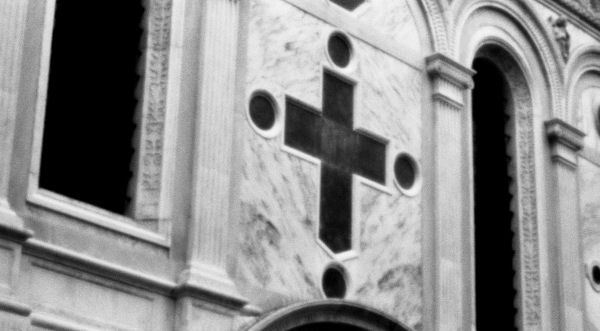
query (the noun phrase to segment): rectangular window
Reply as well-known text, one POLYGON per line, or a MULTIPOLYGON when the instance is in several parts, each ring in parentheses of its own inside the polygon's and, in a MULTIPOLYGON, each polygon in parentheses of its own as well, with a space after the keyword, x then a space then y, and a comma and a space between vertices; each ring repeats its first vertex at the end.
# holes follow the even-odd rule
POLYGON ((169 222, 167 190, 162 189, 170 185, 171 179, 163 169, 172 169, 174 158, 163 155, 165 150, 174 151, 174 123, 166 125, 168 119, 175 116, 167 110, 167 90, 171 27, 172 0, 83 1, 73 0, 47 0, 44 9, 44 21, 32 160, 29 179, 28 202, 156 243, 168 245, 169 222))
POLYGON ((91 1, 56 0, 56 6, 51 51, 39 184, 41 188, 120 214, 125 214, 129 201, 128 186, 132 176, 130 165, 133 152, 134 111, 138 101, 134 92, 141 79, 136 69, 141 56, 140 45, 143 30, 141 24, 144 9, 140 1, 119 1, 112 6, 91 1))

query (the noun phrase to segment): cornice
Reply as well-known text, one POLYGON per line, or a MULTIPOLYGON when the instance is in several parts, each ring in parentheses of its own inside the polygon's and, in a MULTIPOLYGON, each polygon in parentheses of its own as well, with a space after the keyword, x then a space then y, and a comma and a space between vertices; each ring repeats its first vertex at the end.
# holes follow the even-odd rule
POLYGON ((545 122, 547 136, 551 146, 551 156, 554 161, 565 165, 573 169, 577 169, 577 152, 583 148, 583 141, 585 134, 581 131, 560 119, 556 118, 545 122))
POLYGON ((583 139, 585 135, 583 132, 574 127, 560 119, 556 118, 546 122, 546 129, 548 137, 550 141, 562 144, 566 146, 575 151, 580 150, 583 146, 583 139))
POLYGON ((472 76, 476 73, 474 71, 466 67, 445 55, 441 53, 436 53, 426 58, 426 67, 429 74, 435 76, 441 76, 451 81, 458 86, 471 89, 473 86, 472 76))

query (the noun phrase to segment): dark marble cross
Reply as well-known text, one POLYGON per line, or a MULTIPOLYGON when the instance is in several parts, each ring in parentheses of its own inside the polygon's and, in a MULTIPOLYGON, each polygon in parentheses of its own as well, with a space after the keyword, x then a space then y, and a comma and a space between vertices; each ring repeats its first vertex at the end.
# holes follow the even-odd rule
POLYGON ((323 74, 322 113, 299 101, 289 97, 286 98, 285 145, 321 159, 320 212, 319 238, 335 253, 351 250, 352 226, 352 174, 357 174, 381 184, 385 184, 385 144, 359 132, 353 130, 353 106, 354 84, 326 71, 323 74))

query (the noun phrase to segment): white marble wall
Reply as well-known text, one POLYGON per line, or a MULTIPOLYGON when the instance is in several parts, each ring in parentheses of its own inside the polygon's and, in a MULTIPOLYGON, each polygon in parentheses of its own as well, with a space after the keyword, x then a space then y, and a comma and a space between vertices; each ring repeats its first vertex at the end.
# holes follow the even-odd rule
MULTIPOLYGON (((583 254, 583 261, 586 266, 586 273, 595 261, 600 261, 600 189, 600 167, 580 157, 579 162, 580 186, 581 223, 583 254)), ((591 330, 600 330, 600 316, 597 311, 600 311, 600 294, 593 289, 588 276, 584 281, 585 297, 588 321, 595 326, 595 329, 590 327, 591 330)))
MULTIPOLYGON (((349 36, 355 50, 353 64, 343 74, 356 81, 355 128, 375 134, 388 140, 385 187, 371 185, 354 175, 354 230, 358 233, 355 248, 358 256, 340 262, 348 272, 349 279, 347 299, 361 302, 384 311, 410 326, 420 330, 422 316, 421 207, 420 193, 411 198, 401 194, 394 182, 392 167, 395 157, 401 152, 408 152, 419 161, 421 157, 421 96, 425 75, 357 38, 349 36)), ((242 128, 244 139, 244 167, 241 185, 241 214, 236 278, 240 291, 252 301, 267 310, 295 302, 322 298, 321 279, 324 268, 335 259, 318 244, 320 169, 318 161, 295 153, 283 144, 284 127, 274 138, 266 138, 258 134, 247 121, 242 128)), ((332 67, 326 56, 327 37, 335 27, 298 9, 286 1, 255 0, 251 2, 248 42, 247 89, 248 98, 255 90, 266 90, 276 98, 282 115, 285 111, 285 94, 321 109, 322 67, 332 67)), ((361 12, 348 14, 348 18, 368 22, 389 22, 379 27, 392 39, 418 36, 405 1, 373 1, 361 12)))

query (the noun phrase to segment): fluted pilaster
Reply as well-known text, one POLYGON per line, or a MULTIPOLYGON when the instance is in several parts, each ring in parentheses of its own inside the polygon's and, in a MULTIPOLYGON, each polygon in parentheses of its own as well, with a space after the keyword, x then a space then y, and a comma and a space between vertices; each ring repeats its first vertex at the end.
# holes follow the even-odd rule
POLYGON ((465 192, 463 183, 465 174, 463 160, 464 141, 463 134, 466 130, 463 121, 463 110, 466 105, 466 92, 473 87, 472 76, 475 72, 438 53, 427 57, 427 69, 432 81, 432 87, 434 130, 434 143, 435 148, 434 161, 434 210, 432 266, 434 276, 433 295, 433 315, 435 319, 432 326, 436 330, 452 330, 465 329, 469 326, 464 324, 464 308, 469 300, 465 295, 468 284, 464 258, 465 229, 463 223, 463 208, 465 192))
POLYGON ((584 278, 580 232, 578 174, 577 170, 578 162, 577 152, 582 148, 583 144, 584 133, 560 119, 556 118, 546 122, 546 132, 550 145, 553 164, 554 186, 554 222, 550 225, 551 233, 551 238, 556 238, 558 250, 552 260, 558 274, 558 293, 559 299, 558 306, 560 322, 559 329, 564 330, 583 330, 585 325, 584 320, 584 311, 583 284, 584 278))
POLYGON ((234 285, 226 270, 232 202, 231 186, 234 130, 234 116, 236 93, 239 11, 239 2, 234 0, 210 0, 199 2, 186 1, 186 23, 190 28, 185 30, 184 52, 188 52, 187 62, 182 63, 184 70, 196 70, 195 74, 187 71, 183 75, 193 75, 195 81, 197 92, 187 94, 195 97, 194 122, 193 170, 191 189, 191 207, 188 243, 188 267, 180 275, 180 295, 206 295, 228 306, 241 307, 246 303, 245 299, 238 295, 234 285), (194 17, 200 21, 193 22, 194 17))
POLYGON ((11 208, 8 199, 8 194, 11 160, 13 152, 13 143, 15 131, 15 121, 20 80, 23 44, 28 1, 22 0, 0 0, 0 229, 5 232, 11 230, 20 236, 26 234, 23 230, 23 223, 11 208))

